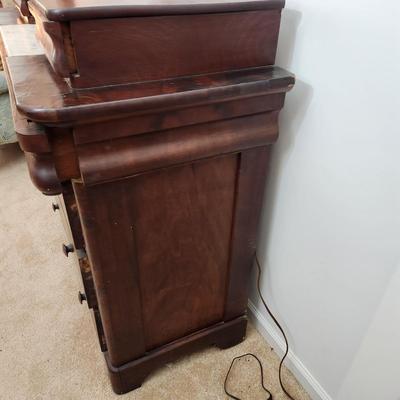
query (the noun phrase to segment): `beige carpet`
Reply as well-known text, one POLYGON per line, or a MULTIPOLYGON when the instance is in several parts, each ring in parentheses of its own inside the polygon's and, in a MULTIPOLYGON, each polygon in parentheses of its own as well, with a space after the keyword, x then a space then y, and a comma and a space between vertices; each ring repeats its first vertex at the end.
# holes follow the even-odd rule
MULTIPOLYGON (((109 384, 103 359, 87 307, 78 303, 77 292, 81 287, 76 271, 73 257, 67 258, 61 253, 61 244, 65 238, 59 216, 51 210, 51 199, 40 194, 30 183, 23 156, 16 145, 0 147, 0 376, 0 400, 73 399, 130 399, 141 400, 160 399, 189 400, 227 399, 223 391, 223 381, 231 360, 235 356, 248 352, 254 352, 262 359, 265 370, 265 384, 273 393, 276 400, 287 399, 278 386, 277 374, 278 358, 261 336, 250 326, 246 340, 240 345, 224 351, 214 348, 210 348, 179 360, 160 369, 151 375, 141 388, 122 397, 114 395, 109 384)), ((266 395, 260 390, 258 369, 254 361, 242 361, 235 368, 231 383, 233 393, 245 400, 266 400, 266 395)), ((285 379, 296 400, 310 399, 290 373, 285 370, 285 379)))

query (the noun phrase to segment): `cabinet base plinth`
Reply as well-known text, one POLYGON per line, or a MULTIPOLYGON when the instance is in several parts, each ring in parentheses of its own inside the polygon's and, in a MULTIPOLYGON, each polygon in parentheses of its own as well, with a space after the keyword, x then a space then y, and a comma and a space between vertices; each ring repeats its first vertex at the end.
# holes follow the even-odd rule
POLYGON ((146 354, 142 357, 118 367, 112 366, 107 353, 104 353, 111 381, 112 387, 115 393, 119 394, 123 394, 133 390, 139 388, 150 373, 167 363, 173 361, 181 356, 210 345, 215 345, 221 349, 225 349, 233 346, 243 341, 245 337, 247 324, 247 320, 246 316, 241 316, 231 321, 214 325, 154 350, 146 354))

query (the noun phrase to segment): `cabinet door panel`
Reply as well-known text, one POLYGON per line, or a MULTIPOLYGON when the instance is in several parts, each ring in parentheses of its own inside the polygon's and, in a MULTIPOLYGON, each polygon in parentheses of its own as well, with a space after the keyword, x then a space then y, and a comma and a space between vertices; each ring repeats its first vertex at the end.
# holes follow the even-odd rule
POLYGON ((147 349, 152 348, 223 320, 226 281, 237 166, 237 155, 207 160, 143 175, 135 179, 133 205, 135 225, 134 229, 136 239, 146 344, 147 349))

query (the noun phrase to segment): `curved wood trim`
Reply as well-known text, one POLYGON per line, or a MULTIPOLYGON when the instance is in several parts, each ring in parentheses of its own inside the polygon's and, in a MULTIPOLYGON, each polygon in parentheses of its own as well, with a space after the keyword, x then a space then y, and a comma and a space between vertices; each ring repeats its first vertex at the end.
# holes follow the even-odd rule
POLYGON ((66 50, 64 44, 63 32, 60 24, 49 21, 45 21, 35 18, 38 21, 36 25, 36 34, 43 47, 48 59, 56 73, 63 77, 67 78, 70 76, 70 72, 66 55, 66 50))
POLYGON ((51 153, 51 148, 46 131, 46 129, 44 126, 37 124, 33 122, 28 122, 15 108, 14 104, 12 102, 12 107, 14 122, 14 126, 17 136, 19 144, 22 150, 26 152, 39 153, 51 153))
POLYGON ((57 174, 51 154, 36 154, 25 152, 26 159, 30 176, 33 183, 43 194, 48 195, 57 195, 62 193, 62 189, 61 184, 57 176, 57 174))
POLYGON ((14 88, 16 106, 19 111, 28 118, 36 122, 51 125, 77 126, 90 122, 120 118, 123 116, 140 115, 206 104, 212 104, 230 100, 241 99, 270 94, 287 92, 293 87, 295 80, 294 76, 288 72, 278 67, 262 67, 243 70, 218 73, 135 84, 104 87, 95 89, 79 90, 72 90, 64 80, 56 76, 44 55, 32 56, 8 57, 7 62, 11 83, 14 88))
POLYGON ((225 100, 233 100, 237 99, 282 92, 282 88, 271 88, 269 84, 266 82, 258 85, 247 84, 215 89, 207 89, 196 91, 196 93, 182 93, 162 96, 158 96, 107 103, 93 104, 92 106, 63 108, 56 110, 48 110, 25 107, 21 104, 17 104, 18 109, 22 112, 29 118, 38 122, 47 123, 77 123, 85 120, 87 122, 104 118, 104 115, 112 114, 114 118, 118 116, 139 115, 156 111, 169 111, 182 107, 183 104, 191 106, 218 103, 225 100))
POLYGON ((184 108, 173 110, 168 113, 160 113, 135 116, 119 119, 114 119, 93 124, 74 127, 74 140, 77 145, 89 144, 90 143, 148 133, 204 123, 273 111, 282 109, 285 97, 285 93, 278 93, 269 95, 236 100, 214 104, 207 104, 194 107, 184 108))
POLYGON ((106 181, 124 178, 142 172, 211 157, 218 155, 232 153, 245 149, 270 144, 276 141, 278 133, 278 110, 273 112, 186 127, 162 131, 145 135, 140 135, 119 140, 112 140, 78 147, 78 156, 82 179, 85 184, 95 184, 106 181))
POLYGON ((285 84, 284 87, 271 87, 270 81, 235 85, 221 88, 207 89, 202 89, 195 92, 183 93, 179 93, 167 95, 153 96, 144 98, 130 99, 107 103, 102 103, 80 106, 62 107, 58 109, 46 109, 27 106, 22 103, 16 103, 18 110, 29 118, 37 122, 45 124, 71 124, 78 125, 84 122, 97 121, 104 119, 112 113, 114 119, 119 116, 140 115, 150 112, 161 111, 170 111, 184 106, 194 106, 217 103, 224 101, 240 99, 282 92, 290 90, 293 84, 285 84))

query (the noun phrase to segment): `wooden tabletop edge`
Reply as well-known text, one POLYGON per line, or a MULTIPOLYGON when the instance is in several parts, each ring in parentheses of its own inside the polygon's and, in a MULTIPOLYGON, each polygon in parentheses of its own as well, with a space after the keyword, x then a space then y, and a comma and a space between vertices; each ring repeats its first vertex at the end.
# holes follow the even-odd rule
POLYGON ((183 4, 179 2, 166 4, 136 4, 132 1, 131 5, 124 5, 116 3, 108 5, 80 6, 78 1, 76 6, 63 6, 57 7, 58 1, 48 1, 49 5, 47 7, 45 1, 41 0, 31 0, 29 3, 37 8, 45 15, 48 20, 62 22, 74 20, 106 18, 131 17, 140 17, 153 16, 193 14, 235 12, 282 9, 285 5, 285 0, 273 0, 229 1, 201 2, 196 3, 190 2, 183 4))

